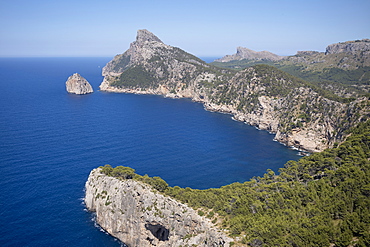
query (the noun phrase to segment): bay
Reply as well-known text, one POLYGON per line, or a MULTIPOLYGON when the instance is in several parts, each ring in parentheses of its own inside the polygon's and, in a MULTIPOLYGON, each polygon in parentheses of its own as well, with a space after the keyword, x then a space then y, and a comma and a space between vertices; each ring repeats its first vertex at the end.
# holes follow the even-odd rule
POLYGON ((133 167, 140 175, 160 176, 172 186, 190 187, 202 189, 221 186, 234 182, 243 182, 255 176, 262 176, 266 169, 278 170, 288 160, 299 158, 297 152, 273 141, 273 135, 242 123, 233 121, 229 115, 204 111, 202 105, 187 99, 170 99, 159 96, 106 93, 98 91, 98 87, 102 80, 101 69, 112 58, 0 58, 0 232, 0 246, 120 246, 121 243, 100 230, 94 222, 93 215, 85 210, 82 202, 84 185, 90 171, 99 166, 107 164, 114 166, 123 165, 133 167), (95 92, 88 95, 70 95, 65 90, 65 80, 77 71, 91 83, 95 92))

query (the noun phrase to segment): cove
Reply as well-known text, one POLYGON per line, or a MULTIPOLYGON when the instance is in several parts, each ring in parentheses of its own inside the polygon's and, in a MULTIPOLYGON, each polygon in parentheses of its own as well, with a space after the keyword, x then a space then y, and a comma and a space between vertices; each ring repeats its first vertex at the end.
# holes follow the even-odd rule
POLYGON ((286 161, 299 159, 297 152, 273 141, 273 136, 265 131, 258 131, 253 127, 232 120, 230 115, 205 111, 202 105, 187 99, 168 99, 161 96, 105 93, 97 90, 102 80, 101 69, 111 58, 0 58, 0 189, 0 229, 3 234, 0 237, 0 246, 120 246, 118 242, 98 229, 92 220, 91 214, 85 212, 82 202, 84 184, 91 170, 104 164, 129 166, 135 169, 138 174, 163 177, 171 186, 189 187, 202 189, 221 186, 234 182, 243 182, 255 176, 262 176, 266 169, 278 170, 286 161), (95 92, 89 95, 70 95, 65 90, 65 80, 76 71, 89 81, 95 92))

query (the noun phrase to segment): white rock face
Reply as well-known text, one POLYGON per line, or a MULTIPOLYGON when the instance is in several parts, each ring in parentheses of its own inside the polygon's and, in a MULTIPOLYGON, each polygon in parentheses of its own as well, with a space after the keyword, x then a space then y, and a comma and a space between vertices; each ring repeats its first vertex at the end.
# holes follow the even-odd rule
POLYGON ((76 73, 71 76, 70 76, 66 82, 66 89, 68 93, 79 94, 84 94, 93 93, 93 91, 92 87, 87 80, 77 73, 76 73))
POLYGON ((211 222, 208 218, 199 216, 195 210, 167 196, 161 194, 148 185, 131 179, 122 180, 102 174, 99 167, 91 172, 85 186, 86 190, 85 203, 88 210, 96 212, 96 219, 98 224, 110 234, 119 239, 127 245, 132 247, 169 246, 173 247, 180 246, 229 246, 232 239, 228 237, 211 222))

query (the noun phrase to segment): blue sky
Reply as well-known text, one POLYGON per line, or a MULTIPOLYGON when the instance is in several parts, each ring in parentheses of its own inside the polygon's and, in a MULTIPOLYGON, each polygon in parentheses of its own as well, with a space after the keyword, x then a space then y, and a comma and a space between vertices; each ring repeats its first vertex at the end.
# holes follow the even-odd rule
POLYGON ((0 57, 61 56, 105 56, 110 57, 124 52, 135 39, 137 29, 147 29, 159 37, 164 43, 181 48, 195 55, 202 57, 212 56, 217 57, 235 53, 238 45, 257 51, 266 50, 282 55, 293 55, 299 50, 313 50, 324 51, 327 45, 334 43, 365 38, 370 38, 370 0, 256 0, 252 1, 248 0, 189 0, 183 1, 151 0, 99 0, 0 0, 0 57))

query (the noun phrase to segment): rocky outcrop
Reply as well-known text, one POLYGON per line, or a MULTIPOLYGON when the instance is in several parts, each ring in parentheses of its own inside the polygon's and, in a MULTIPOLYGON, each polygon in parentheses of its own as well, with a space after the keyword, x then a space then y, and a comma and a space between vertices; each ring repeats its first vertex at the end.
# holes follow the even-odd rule
POLYGON ((77 94, 86 94, 93 93, 93 91, 92 87, 87 80, 77 73, 76 73, 71 76, 70 76, 66 82, 66 89, 68 93, 77 94))
POLYGON ((237 47, 237 50, 236 54, 231 55, 227 55, 219 59, 215 60, 215 62, 227 62, 237 60, 241 60, 245 59, 250 60, 258 60, 256 61, 262 60, 277 61, 283 59, 284 57, 275 54, 267 51, 263 51, 257 52, 247 48, 241 47, 237 47))
POLYGON ((297 54, 295 55, 300 56, 313 56, 321 53, 317 51, 297 51, 297 54))
POLYGON ((329 54, 348 53, 354 55, 356 55, 356 53, 360 52, 364 53, 363 56, 369 56, 370 54, 370 39, 363 39, 361 40, 351 41, 340 43, 330 44, 332 45, 327 46, 325 54, 327 55, 329 54))
POLYGON ((86 192, 84 199, 87 209, 96 213, 96 220, 98 224, 110 234, 119 239, 127 245, 134 247, 138 246, 142 247, 159 246, 205 246, 229 246, 232 239, 226 236, 224 232, 218 229, 208 218, 200 216, 197 211, 171 198, 160 193, 147 184, 130 179, 121 180, 101 173, 101 168, 97 168, 91 172, 85 186, 86 192))
MULTIPOLYGON (((238 72, 213 66, 180 49, 165 44, 153 34, 146 30, 139 30, 136 39, 125 53, 118 55, 103 68, 104 79, 100 87, 102 91, 161 95, 174 98, 190 98, 195 101, 202 102, 207 110, 229 113, 236 119, 276 134, 276 139, 282 143, 312 152, 321 151, 328 147, 332 147, 335 143, 343 141, 345 137, 345 130, 368 118, 369 110, 366 98, 359 98, 351 103, 343 103, 336 101, 335 97, 327 98, 325 94, 317 92, 315 87, 273 67, 265 65, 250 67, 238 72)), ((304 52, 300 56, 312 55, 310 53, 304 52)))

